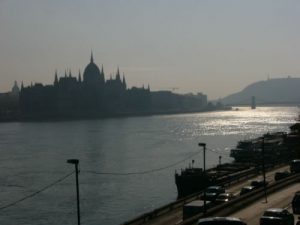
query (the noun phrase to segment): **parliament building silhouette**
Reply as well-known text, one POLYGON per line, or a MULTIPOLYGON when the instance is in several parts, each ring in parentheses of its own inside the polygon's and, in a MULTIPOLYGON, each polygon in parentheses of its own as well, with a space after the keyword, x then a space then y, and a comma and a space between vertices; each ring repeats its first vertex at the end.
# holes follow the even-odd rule
POLYGON ((57 70, 55 73, 54 83, 51 85, 44 85, 40 83, 36 83, 27 87, 22 84, 19 97, 20 109, 22 119, 72 118, 91 118, 98 117, 132 115, 189 111, 197 111, 206 107, 207 101, 207 97, 201 93, 194 95, 181 95, 166 91, 151 92, 148 84, 148 88, 140 87, 142 88, 133 87, 128 90, 124 74, 121 79, 120 71, 118 67, 114 80, 111 75, 109 80, 105 80, 103 65, 101 69, 94 63, 93 54, 91 54, 90 62, 84 70, 83 79, 79 70, 78 78, 71 75, 71 71, 65 73, 63 77, 58 77, 57 70))

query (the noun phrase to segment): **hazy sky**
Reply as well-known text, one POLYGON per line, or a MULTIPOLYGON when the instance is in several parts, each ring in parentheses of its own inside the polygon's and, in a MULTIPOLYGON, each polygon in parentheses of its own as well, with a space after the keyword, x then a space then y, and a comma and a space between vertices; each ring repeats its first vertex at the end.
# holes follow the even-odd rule
POLYGON ((10 90, 15 80, 28 85, 32 82, 53 83, 55 69, 63 76, 65 69, 71 69, 73 75, 78 75, 78 69, 82 72, 89 62, 91 49, 93 50, 94 60, 99 66, 104 65, 106 79, 120 67, 120 71, 125 73, 128 86, 150 85, 151 90, 170 90, 177 87, 176 92, 205 92, 211 100, 240 90, 250 83, 259 80, 264 80, 268 77, 300 76, 300 1, 278 0, 221 0, 217 1, 211 0, 109 0, 105 1, 93 0, 0 0, 0 93, 10 90))

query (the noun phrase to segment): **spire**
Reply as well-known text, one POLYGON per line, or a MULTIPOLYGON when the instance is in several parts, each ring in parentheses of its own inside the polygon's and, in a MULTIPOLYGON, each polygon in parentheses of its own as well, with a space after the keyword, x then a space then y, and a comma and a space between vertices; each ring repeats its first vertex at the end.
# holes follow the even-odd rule
POLYGON ((22 80, 21 86, 21 90, 24 89, 24 85, 22 80))
POLYGON ((104 77, 104 74, 103 63, 101 69, 101 73, 104 77))
POLYGON ((94 62, 93 57, 93 53, 91 49, 91 57, 90 62, 93 63, 94 62))
POLYGON ((124 89, 126 90, 127 86, 126 84, 125 75, 123 71, 123 83, 122 81, 124 89))
POLYGON ((82 82, 81 77, 81 73, 79 68, 78 82, 81 83, 82 82))
POLYGON ((65 77, 67 77, 67 72, 65 68, 65 77))
POLYGON ((148 91, 150 91, 150 85, 148 83, 148 91))
POLYGON ((119 67, 118 67, 116 76, 116 80, 120 80, 118 81, 122 80, 120 78, 120 74, 119 67))
POLYGON ((71 78, 72 77, 71 70, 70 68, 69 70, 69 77, 71 78))
POLYGON ((54 85, 55 87, 58 83, 58 82, 57 69, 56 71, 55 69, 55 76, 54 85))

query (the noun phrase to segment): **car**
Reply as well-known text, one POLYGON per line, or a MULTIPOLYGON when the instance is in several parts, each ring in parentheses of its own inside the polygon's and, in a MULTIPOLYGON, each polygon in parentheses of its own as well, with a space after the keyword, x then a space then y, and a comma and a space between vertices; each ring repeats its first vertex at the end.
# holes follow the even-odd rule
POLYGON ((255 189, 259 188, 264 187, 264 183, 267 187, 268 183, 269 182, 265 182, 262 180, 254 180, 250 182, 250 186, 256 187, 255 188, 255 189))
POLYGON ((281 172, 276 172, 274 176, 274 180, 276 181, 281 180, 289 176, 290 176, 290 172, 288 171, 279 171, 281 172))
POLYGON ((235 198, 234 194, 230 192, 226 192, 228 193, 221 193, 216 199, 215 201, 218 205, 219 204, 225 203, 233 199, 234 198, 235 198))
POLYGON ((231 217, 213 217, 209 218, 204 218, 199 220, 197 224, 200 225, 247 225, 246 223, 241 220, 237 218, 231 217))
POLYGON ((287 210, 288 209, 276 208, 271 208, 266 210, 260 219, 260 225, 294 225, 294 215, 287 210))
POLYGON ((290 164, 290 169, 291 173, 299 173, 300 171, 300 159, 295 159, 291 161, 290 164))
POLYGON ((300 191, 296 192, 293 198, 292 203, 292 209, 294 214, 300 214, 300 191))
POLYGON ((188 203, 183 206, 183 220, 184 220, 198 214, 203 212, 211 207, 211 203, 210 201, 206 201, 204 205, 204 201, 200 200, 195 200, 188 203))
POLYGON ((246 186, 242 188, 240 192, 240 195, 242 195, 246 194, 255 190, 255 187, 253 186, 246 186))
POLYGON ((223 193, 225 193, 225 188, 220 186, 211 186, 207 188, 201 197, 202 200, 215 201, 218 196, 223 193))
POLYGON ((261 219, 260 225, 286 225, 282 219, 277 217, 271 217, 267 218, 261 219))

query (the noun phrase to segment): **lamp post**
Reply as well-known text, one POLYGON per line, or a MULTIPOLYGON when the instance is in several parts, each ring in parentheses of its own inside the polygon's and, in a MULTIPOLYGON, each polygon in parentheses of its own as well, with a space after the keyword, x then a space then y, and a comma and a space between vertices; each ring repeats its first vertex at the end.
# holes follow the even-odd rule
POLYGON ((76 165, 75 166, 76 176, 76 186, 77 202, 77 213, 78 225, 80 225, 80 209, 79 194, 79 189, 78 174, 79 173, 78 168, 79 160, 77 159, 69 159, 68 158, 67 163, 72 164, 76 165))
MULTIPOLYGON (((203 170, 205 177, 206 175, 206 160, 205 156, 206 150, 206 143, 200 143, 197 145, 203 148, 203 170)), ((204 193, 204 200, 203 213, 206 213, 206 188, 205 186, 204 193)))
POLYGON ((268 202, 267 199, 266 183, 266 179, 265 166, 265 139, 263 136, 262 141, 262 166, 263 174, 264 190, 265 200, 266 204, 268 202))

